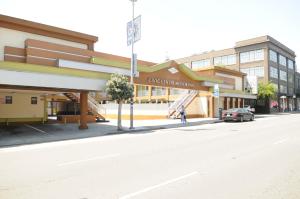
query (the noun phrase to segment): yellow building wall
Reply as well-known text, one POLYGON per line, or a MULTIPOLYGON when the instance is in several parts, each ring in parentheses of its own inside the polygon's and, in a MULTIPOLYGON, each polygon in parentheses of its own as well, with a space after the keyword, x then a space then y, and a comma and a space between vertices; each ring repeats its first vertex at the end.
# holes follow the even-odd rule
POLYGON ((207 117, 208 115, 207 110, 208 106, 207 101, 207 97, 201 97, 197 96, 188 106, 186 109, 186 113, 188 117, 207 117))
POLYGON ((22 93, 12 93, 6 92, 8 93, 1 92, 0 95, 0 121, 6 121, 6 119, 10 119, 11 122, 12 120, 11 119, 16 119, 17 122, 19 118, 20 119, 32 119, 32 121, 36 121, 37 118, 39 120, 37 121, 42 121, 45 116, 45 104, 44 97, 42 97, 38 94, 22 93), (12 104, 5 104, 5 96, 12 96, 12 104), (31 97, 37 97, 37 104, 31 104, 31 97))

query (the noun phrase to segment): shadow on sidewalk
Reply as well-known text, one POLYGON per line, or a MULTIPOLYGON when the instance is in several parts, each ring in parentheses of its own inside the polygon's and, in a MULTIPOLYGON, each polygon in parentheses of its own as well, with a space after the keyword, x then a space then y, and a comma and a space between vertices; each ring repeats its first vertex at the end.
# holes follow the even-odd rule
POLYGON ((97 123, 89 124, 89 129, 83 130, 79 130, 77 124, 17 124, 6 126, 0 126, 0 148, 34 144, 69 140, 90 138, 97 137, 112 135, 126 134, 147 133, 151 133, 155 130, 164 129, 185 127, 188 126, 195 126, 203 124, 215 123, 221 121, 215 120, 205 120, 201 121, 188 122, 187 124, 175 123, 177 124, 168 124, 153 126, 145 126, 137 127, 132 130, 126 128, 122 131, 118 131, 116 126, 107 124, 97 123))

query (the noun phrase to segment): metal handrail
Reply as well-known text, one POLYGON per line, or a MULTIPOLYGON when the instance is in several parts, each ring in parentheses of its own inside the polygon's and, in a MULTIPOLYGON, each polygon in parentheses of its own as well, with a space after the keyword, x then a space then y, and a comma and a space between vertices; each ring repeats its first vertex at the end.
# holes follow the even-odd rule
MULTIPOLYGON (((95 100, 94 97, 89 94, 88 97, 88 105, 92 110, 95 114, 104 114, 105 116, 106 112, 106 109, 98 103, 99 102, 95 100)), ((75 96, 79 99, 80 99, 80 94, 76 93, 74 93, 75 96)))
POLYGON ((181 106, 182 106, 186 107, 195 97, 198 93, 198 91, 192 90, 192 91, 181 98, 173 103, 170 107, 169 110, 169 117, 171 117, 174 113, 176 118, 177 116, 178 118, 178 114, 179 115, 181 110, 181 106))

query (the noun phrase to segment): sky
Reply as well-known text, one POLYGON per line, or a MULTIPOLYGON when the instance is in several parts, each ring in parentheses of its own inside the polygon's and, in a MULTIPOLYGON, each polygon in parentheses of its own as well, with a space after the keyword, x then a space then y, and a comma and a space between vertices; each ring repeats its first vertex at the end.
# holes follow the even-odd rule
MULTIPOLYGON (((158 63, 170 59, 177 59, 206 51, 223 49, 233 47, 237 41, 265 35, 269 35, 296 52, 297 57, 296 61, 300 64, 300 1, 296 0, 202 0, 138 0, 135 5, 135 16, 142 15, 141 40, 135 44, 135 51, 139 59, 158 63)), ((131 48, 127 46, 126 23, 132 19, 132 3, 128 0, 86 0, 82 1, 76 0, 71 1, 63 0, 0 0, 0 13, 6 15, 33 21, 89 34, 99 37, 99 40, 95 46, 95 50, 98 51, 127 57, 131 57, 131 48)))

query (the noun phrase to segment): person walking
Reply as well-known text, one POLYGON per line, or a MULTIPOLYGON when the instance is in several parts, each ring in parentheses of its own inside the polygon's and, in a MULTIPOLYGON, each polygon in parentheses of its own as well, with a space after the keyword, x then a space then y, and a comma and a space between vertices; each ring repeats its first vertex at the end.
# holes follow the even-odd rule
POLYGON ((186 114, 184 106, 182 104, 180 112, 181 118, 181 122, 182 124, 186 124, 186 114))

